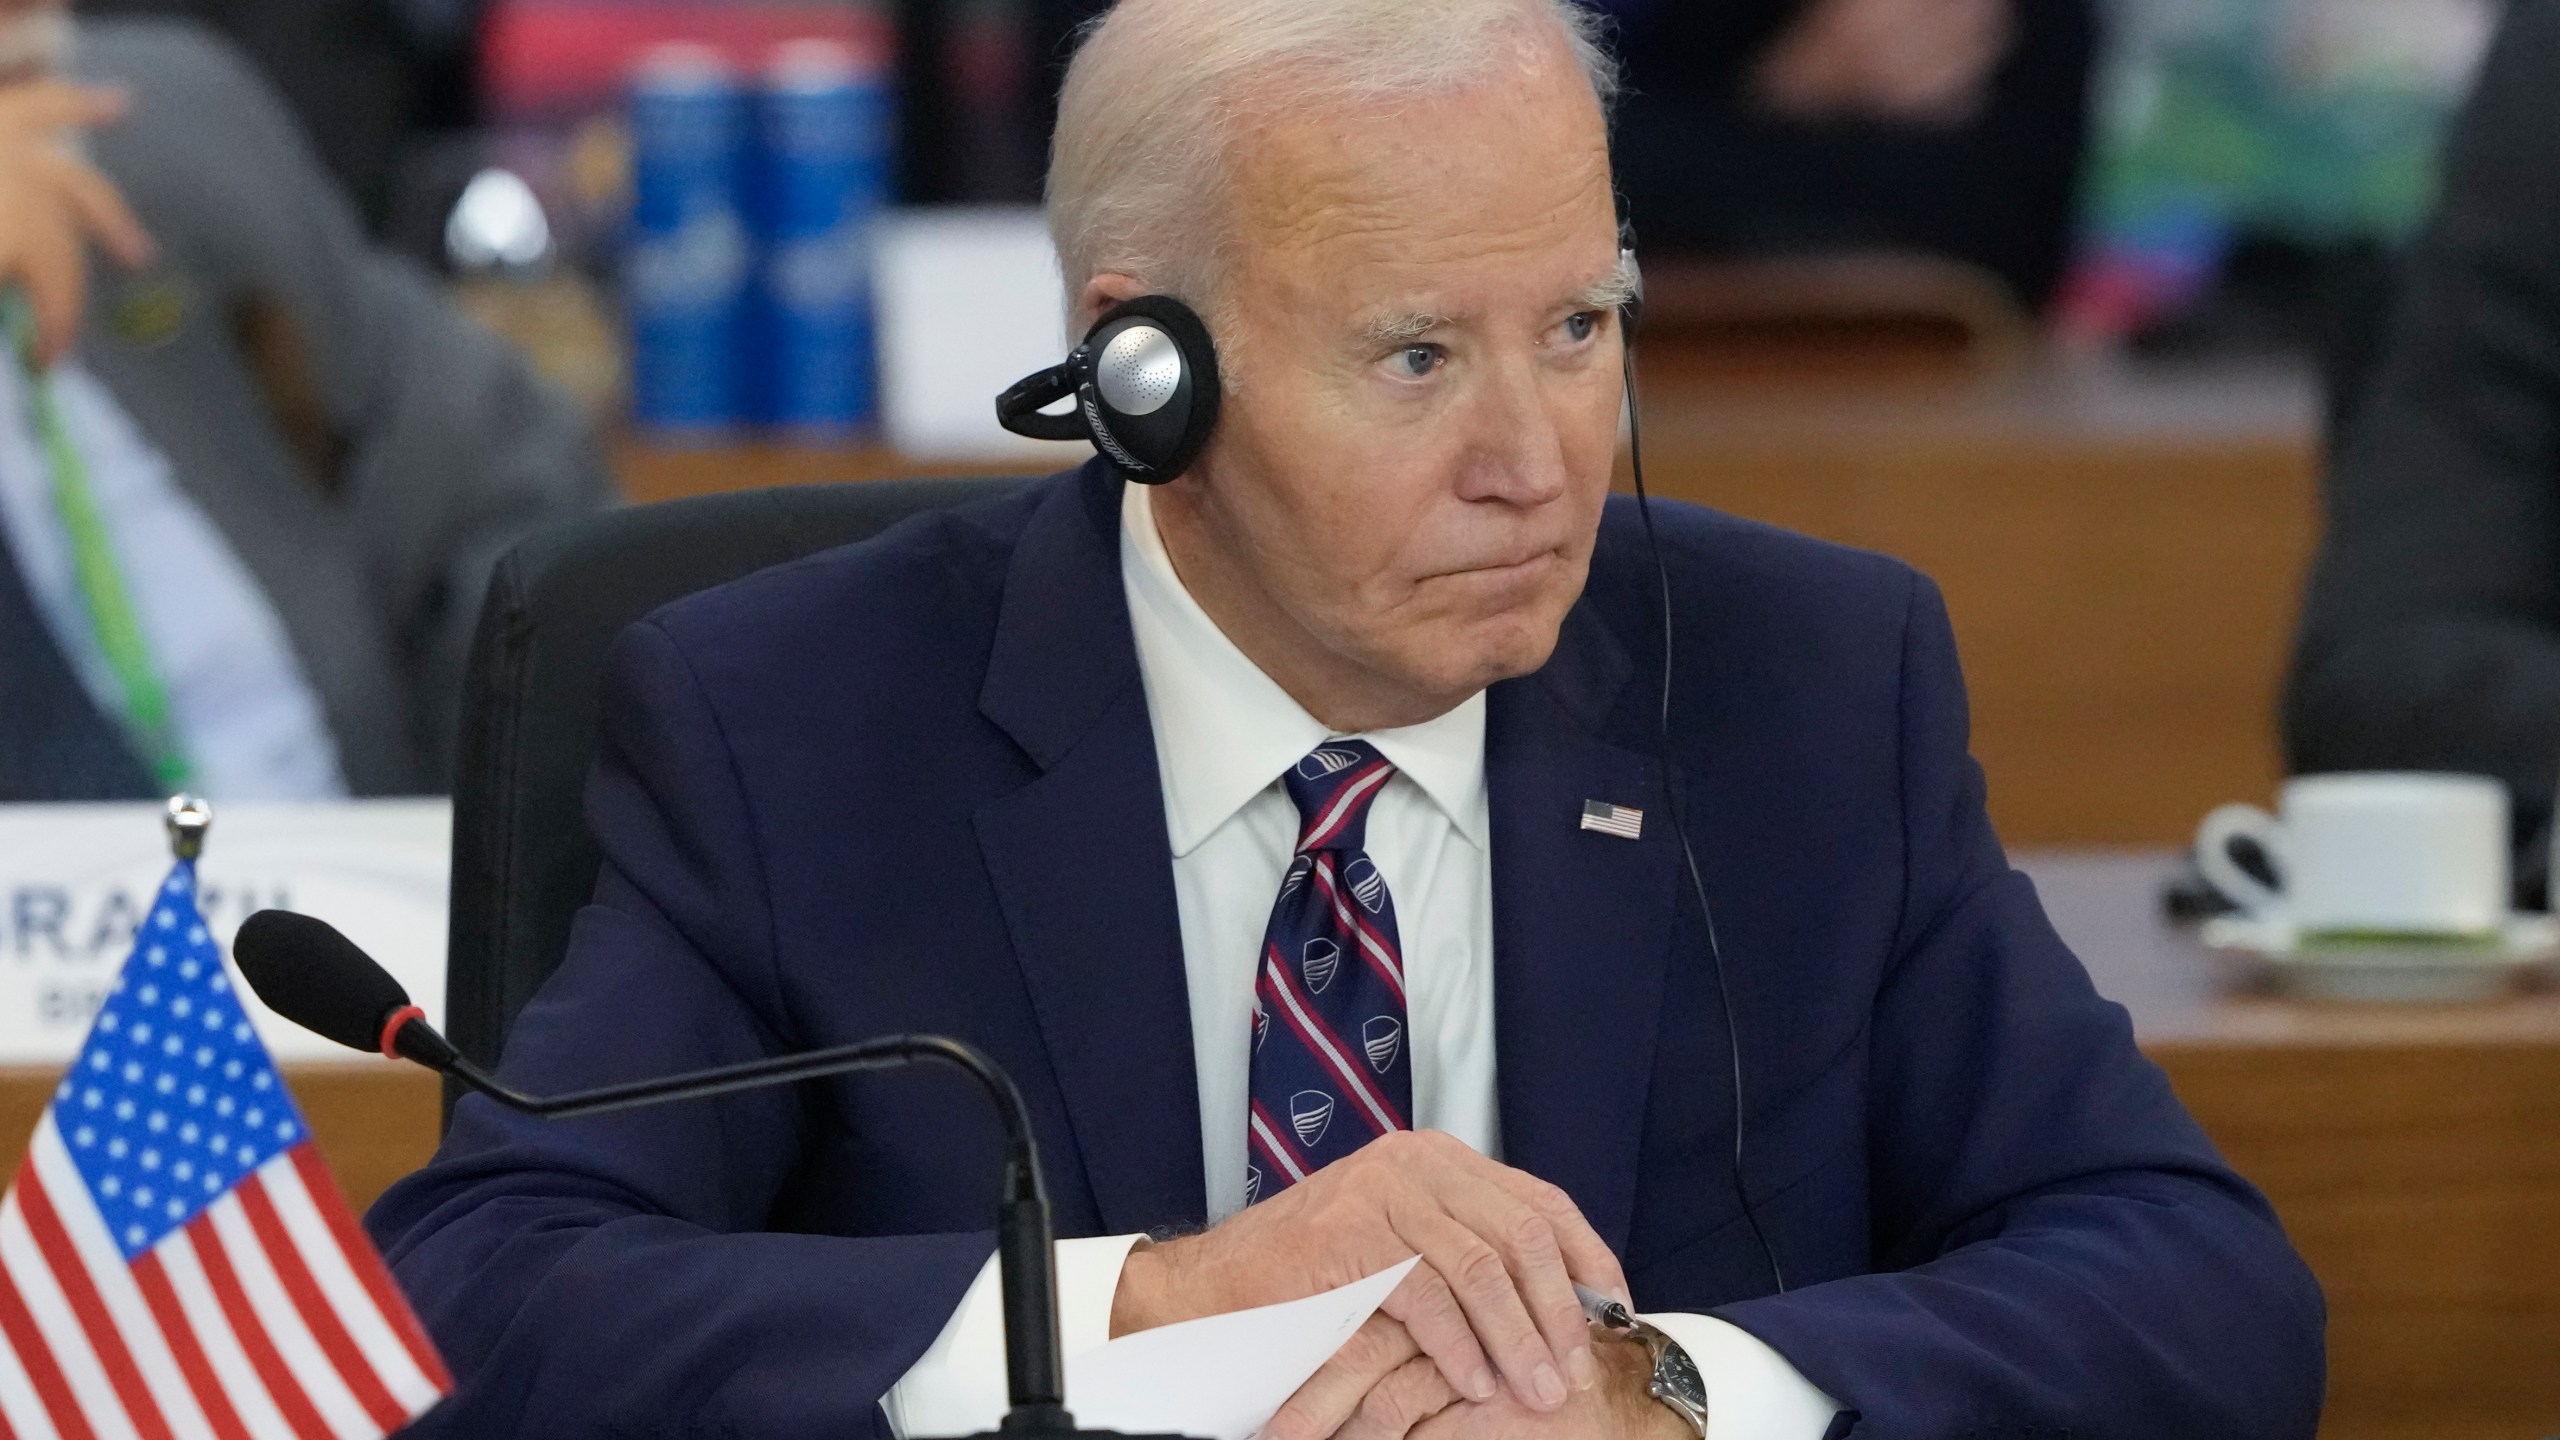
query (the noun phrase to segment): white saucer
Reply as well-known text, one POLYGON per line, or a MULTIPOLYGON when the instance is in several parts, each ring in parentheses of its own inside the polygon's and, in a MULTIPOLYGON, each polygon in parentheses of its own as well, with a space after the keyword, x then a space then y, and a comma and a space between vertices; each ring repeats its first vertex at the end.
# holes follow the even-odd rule
POLYGON ((2365 941, 2300 943, 2289 920, 2228 915, 2205 922, 2200 938, 2209 949, 2240 962, 2253 977, 2291 994, 2341 999, 2414 1002, 2474 1001, 2499 997, 2560 963, 2560 920, 2544 913, 2512 913, 2496 937, 2474 943, 2365 941))

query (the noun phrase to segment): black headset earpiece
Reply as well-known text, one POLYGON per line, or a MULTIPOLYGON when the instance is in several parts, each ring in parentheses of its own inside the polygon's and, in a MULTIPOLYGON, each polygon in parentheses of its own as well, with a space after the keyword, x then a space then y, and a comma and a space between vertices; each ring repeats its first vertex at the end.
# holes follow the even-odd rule
POLYGON ((1132 481, 1159 485, 1183 473, 1204 449, 1217 421, 1221 394, 1216 349, 1204 323, 1186 303, 1168 296, 1150 295, 1123 302, 1105 312, 1064 362, 1019 381, 996 400, 999 423, 1009 431, 1037 439, 1090 441, 1132 481), (1045 407, 1072 396, 1075 404, 1070 414, 1041 414, 1045 407))

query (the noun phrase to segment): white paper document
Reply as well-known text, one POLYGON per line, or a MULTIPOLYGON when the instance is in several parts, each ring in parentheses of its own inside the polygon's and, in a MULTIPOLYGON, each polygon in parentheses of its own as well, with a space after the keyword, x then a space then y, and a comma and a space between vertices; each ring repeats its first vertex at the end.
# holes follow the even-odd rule
POLYGON ((1067 1358, 1067 1401, 1079 1425, 1138 1434, 1173 1434, 1208 1440, 1251 1440, 1281 1405, 1372 1315, 1418 1261, 1418 1256, 1360 1281, 1305 1299, 1141 1331, 1067 1358))

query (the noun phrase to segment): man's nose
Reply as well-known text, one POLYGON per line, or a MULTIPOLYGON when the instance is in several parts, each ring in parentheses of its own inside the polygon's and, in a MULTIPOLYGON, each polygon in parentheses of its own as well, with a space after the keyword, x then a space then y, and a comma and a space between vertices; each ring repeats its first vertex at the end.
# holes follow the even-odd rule
POLYGON ((1562 496, 1568 487, 1561 428, 1533 361, 1526 358, 1480 371, 1486 381, 1473 399, 1473 444, 1460 476, 1461 497, 1470 500, 1496 500, 1523 506, 1543 505, 1562 496))

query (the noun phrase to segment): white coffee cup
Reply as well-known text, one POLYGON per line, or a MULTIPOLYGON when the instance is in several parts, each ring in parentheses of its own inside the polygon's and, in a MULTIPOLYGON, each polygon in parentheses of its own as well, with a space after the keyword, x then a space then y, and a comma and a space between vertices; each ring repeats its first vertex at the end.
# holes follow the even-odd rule
POLYGON ((2250 804, 2223 805, 2204 818, 2197 837, 2197 862, 2207 880, 2254 918, 2287 922, 2298 933, 2368 932, 2385 934, 2480 935, 2495 933, 2507 917, 2509 900, 2509 798, 2503 783, 2489 777, 2437 773, 2361 772, 2300 776, 2283 785, 2280 819, 2250 804), (2230 842, 2246 836, 2262 847, 2278 872, 2280 887, 2269 887, 2232 860, 2230 842))

